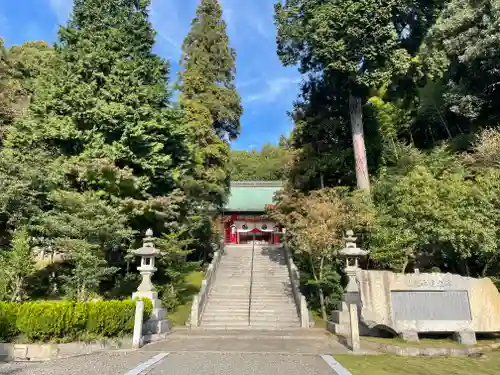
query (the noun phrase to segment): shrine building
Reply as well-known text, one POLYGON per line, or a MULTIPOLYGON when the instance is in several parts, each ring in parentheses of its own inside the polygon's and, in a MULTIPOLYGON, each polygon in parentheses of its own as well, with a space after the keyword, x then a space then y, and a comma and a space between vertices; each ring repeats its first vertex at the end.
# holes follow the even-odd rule
POLYGON ((275 193, 283 187, 282 181, 236 181, 231 183, 230 191, 230 195, 226 204, 222 211, 221 220, 221 225, 224 231, 225 238, 225 242, 229 244, 246 244, 255 241, 256 243, 275 244, 280 243, 279 235, 282 229, 275 222, 265 218, 264 214, 267 206, 272 205, 275 193))

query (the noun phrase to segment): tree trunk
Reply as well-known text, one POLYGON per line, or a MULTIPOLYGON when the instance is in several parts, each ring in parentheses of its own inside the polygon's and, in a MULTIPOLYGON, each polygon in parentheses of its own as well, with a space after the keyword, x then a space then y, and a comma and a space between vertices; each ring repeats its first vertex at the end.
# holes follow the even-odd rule
POLYGON ((350 93, 349 98, 349 103, 350 117, 352 133, 355 162, 357 185, 359 189, 369 191, 370 187, 365 144, 364 137, 363 124, 362 107, 361 98, 357 97, 350 93))
POLYGON ((325 303, 324 293, 322 287, 319 287, 319 294, 321 310, 323 321, 325 321, 326 322, 328 320, 325 303))
MULTIPOLYGON (((328 320, 325 301, 324 292, 321 286, 319 286, 319 294, 320 304, 323 321, 327 321, 328 320)), ((322 280, 323 276, 324 261, 324 257, 322 257, 320 263, 319 276, 319 280, 322 280)))

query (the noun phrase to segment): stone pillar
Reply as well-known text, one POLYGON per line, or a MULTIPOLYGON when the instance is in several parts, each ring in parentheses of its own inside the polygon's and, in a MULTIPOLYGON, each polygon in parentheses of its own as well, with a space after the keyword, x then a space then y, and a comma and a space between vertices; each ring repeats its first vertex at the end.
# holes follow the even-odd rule
POLYGON ((349 304, 350 330, 350 344, 352 352, 360 352, 360 338, 359 331, 358 310, 358 306, 355 304, 349 304))
POLYGON ((132 345, 134 349, 139 349, 142 345, 142 331, 144 311, 144 302, 142 301, 137 301, 136 304, 135 315, 133 335, 132 345))

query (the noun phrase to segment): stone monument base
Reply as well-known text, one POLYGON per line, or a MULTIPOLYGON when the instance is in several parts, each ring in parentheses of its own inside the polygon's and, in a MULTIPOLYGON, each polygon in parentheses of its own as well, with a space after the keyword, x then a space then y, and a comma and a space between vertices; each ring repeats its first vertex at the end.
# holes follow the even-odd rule
MULTIPOLYGON (((358 317, 361 310, 361 302, 359 293, 347 292, 343 296, 338 310, 332 311, 331 320, 327 322, 327 330, 334 334, 347 337, 351 332, 350 325, 349 304, 355 304, 358 308, 358 317)), ((360 320, 358 323, 360 336, 384 336, 383 332, 375 328, 371 329, 362 322, 360 320)))
POLYGON ((172 327, 171 322, 166 319, 168 311, 166 308, 162 308, 161 300, 158 299, 158 293, 154 291, 148 292, 136 292, 132 294, 132 299, 141 298, 146 298, 151 300, 152 302, 153 309, 149 320, 144 323, 143 330, 145 334, 158 334, 165 333, 170 331, 172 327))

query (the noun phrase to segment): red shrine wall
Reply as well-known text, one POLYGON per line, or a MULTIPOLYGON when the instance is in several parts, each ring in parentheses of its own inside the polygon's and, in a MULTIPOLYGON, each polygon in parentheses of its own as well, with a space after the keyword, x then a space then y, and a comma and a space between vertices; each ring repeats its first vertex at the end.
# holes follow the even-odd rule
POLYGON ((225 243, 232 244, 242 244, 249 243, 253 241, 257 243, 276 244, 280 243, 278 233, 281 229, 274 221, 267 219, 261 215, 228 214, 221 217, 221 228, 224 233, 225 243))

